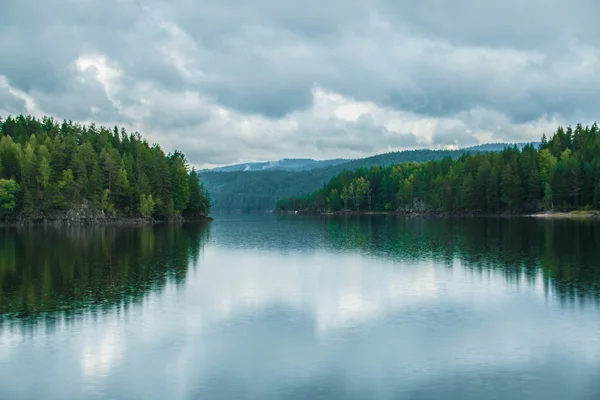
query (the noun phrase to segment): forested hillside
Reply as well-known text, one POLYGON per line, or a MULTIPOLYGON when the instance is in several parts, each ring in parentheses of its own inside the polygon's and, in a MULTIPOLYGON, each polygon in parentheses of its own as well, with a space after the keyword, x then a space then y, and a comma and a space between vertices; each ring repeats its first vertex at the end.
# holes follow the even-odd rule
MULTIPOLYGON (((361 159, 349 160, 343 163, 321 168, 304 171, 284 171, 280 170, 224 172, 220 171, 207 171, 199 172, 201 179, 211 194, 213 209, 218 212, 247 212, 273 210, 278 200, 290 197, 307 195, 325 185, 335 176, 344 171, 350 171, 362 168, 369 168, 374 165, 384 167, 405 162, 423 162, 431 160, 441 160, 447 157, 456 159, 467 153, 502 150, 505 145, 497 144, 492 144, 457 150, 418 150, 391 152, 361 159)), ((521 148, 526 144, 517 144, 521 148)))
POLYGON ((40 120, 30 116, 19 115, 0 120, 0 217, 4 219, 24 218, 35 219, 59 216, 79 205, 85 205, 90 209, 116 218, 145 217, 168 219, 182 215, 192 217, 208 215, 210 207, 208 194, 194 170, 190 170, 185 156, 179 150, 166 155, 157 144, 151 146, 137 133, 128 133, 123 129, 81 125, 66 121, 59 124, 55 119, 45 117, 40 120))
POLYGON ((586 128, 579 124, 574 128, 559 128, 549 141, 544 136, 538 147, 529 144, 521 149, 515 146, 507 148, 501 152, 466 154, 457 159, 447 157, 443 159, 421 163, 409 162, 383 168, 377 166, 341 173, 321 189, 307 196, 282 200, 277 204, 280 210, 336 211, 341 209, 390 211, 401 209, 427 209, 453 211, 480 211, 493 212, 506 211, 527 212, 548 209, 575 209, 600 207, 600 131, 596 124, 586 128))

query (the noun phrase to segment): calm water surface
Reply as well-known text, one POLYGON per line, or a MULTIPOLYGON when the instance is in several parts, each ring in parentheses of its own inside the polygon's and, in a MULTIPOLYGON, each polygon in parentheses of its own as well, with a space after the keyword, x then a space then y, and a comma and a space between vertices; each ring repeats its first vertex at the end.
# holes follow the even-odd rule
POLYGON ((212 224, 137 228, 0 229, 0 399, 531 399, 600 399, 600 224, 592 221, 471 219, 397 219, 386 217, 339 219, 263 216, 219 216, 212 224))

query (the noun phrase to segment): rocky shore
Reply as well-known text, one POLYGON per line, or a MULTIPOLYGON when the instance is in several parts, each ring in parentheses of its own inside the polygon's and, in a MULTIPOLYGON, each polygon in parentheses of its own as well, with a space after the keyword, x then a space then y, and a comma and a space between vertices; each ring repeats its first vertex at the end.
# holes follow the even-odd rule
POLYGON ((72 208, 65 212, 61 212, 43 215, 20 215, 12 219, 0 222, 0 226, 52 225, 64 226, 81 225, 150 225, 160 223, 208 222, 212 220, 211 217, 200 214, 184 218, 180 216, 164 220, 158 220, 151 218, 129 217, 103 211, 95 209, 86 204, 82 204, 72 208))

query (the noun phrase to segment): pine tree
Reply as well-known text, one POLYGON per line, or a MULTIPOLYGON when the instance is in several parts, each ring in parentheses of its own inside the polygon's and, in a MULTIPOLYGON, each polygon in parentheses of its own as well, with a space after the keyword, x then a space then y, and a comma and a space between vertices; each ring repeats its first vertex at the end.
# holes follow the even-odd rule
POLYGON ((183 157, 179 154, 175 154, 172 159, 171 164, 172 200, 175 213, 179 214, 185 210, 189 200, 190 194, 189 177, 186 163, 183 157))
POLYGON ((475 181, 471 173, 464 174, 464 176, 461 188, 462 201, 461 202, 461 208, 468 210, 472 210, 475 209, 477 201, 476 200, 476 188, 475 181))
POLYGON ((200 184, 200 180, 194 167, 188 175, 189 200, 185 210, 184 215, 193 216, 206 213, 205 206, 203 200, 202 188, 200 184))

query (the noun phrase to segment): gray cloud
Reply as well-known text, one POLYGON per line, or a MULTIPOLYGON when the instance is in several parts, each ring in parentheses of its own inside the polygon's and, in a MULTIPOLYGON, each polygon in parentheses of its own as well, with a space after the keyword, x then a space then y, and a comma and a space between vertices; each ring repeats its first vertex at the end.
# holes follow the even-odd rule
POLYGON ((96 0, 39 2, 31 0, 7 0, 0 15, 0 76, 7 84, 0 87, 0 113, 35 112, 73 120, 123 124, 144 133, 167 148, 185 148, 194 164, 215 164, 285 157, 350 157, 397 149, 455 144, 468 145, 483 140, 535 140, 540 132, 552 130, 556 123, 592 122, 600 101, 596 88, 600 83, 600 42, 595 28, 600 6, 593 0, 577 0, 568 4, 557 0, 508 1, 492 3, 463 0, 450 3, 439 0, 420 1, 354 0, 325 2, 223 1, 96 0), (339 107, 360 103, 369 110, 353 116, 339 116, 339 107), (344 99, 323 102, 314 96, 317 89, 344 99), (401 127, 395 130, 389 128, 390 121, 401 127))

